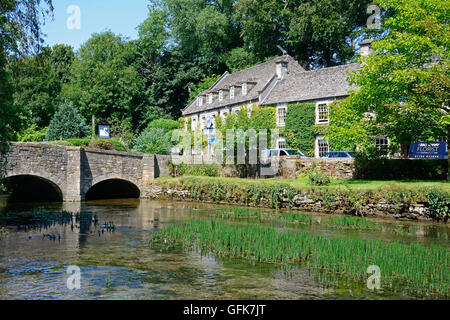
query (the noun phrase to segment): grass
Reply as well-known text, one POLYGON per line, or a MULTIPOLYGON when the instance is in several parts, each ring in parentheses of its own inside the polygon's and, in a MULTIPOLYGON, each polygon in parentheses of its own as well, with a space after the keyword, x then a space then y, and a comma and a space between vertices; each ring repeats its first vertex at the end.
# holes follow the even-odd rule
POLYGON ((311 225, 312 223, 312 217, 309 215, 307 215, 302 213, 290 212, 292 213, 283 214, 281 217, 281 219, 290 223, 307 224, 311 225))
POLYGON ((182 224, 166 226, 162 231, 151 235, 150 244, 171 248, 180 245, 187 250, 196 250, 221 256, 246 259, 254 263, 273 263, 288 266, 295 264, 303 263, 320 275, 320 279, 330 284, 345 279, 365 284, 368 277, 366 273, 368 266, 375 265, 380 267, 382 275, 382 288, 397 292, 402 292, 406 289, 409 293, 419 296, 429 296, 448 297, 450 280, 448 271, 450 259, 449 252, 446 248, 435 245, 425 247, 417 243, 403 244, 396 242, 385 243, 379 240, 374 240, 330 238, 299 232, 280 231, 272 227, 231 225, 223 222, 211 221, 190 221, 182 224))
MULTIPOLYGON (((450 183, 447 181, 434 181, 412 180, 390 180, 386 181, 380 180, 340 180, 332 179, 330 185, 326 186, 316 186, 313 188, 330 189, 345 189, 349 188, 355 190, 365 191, 383 188, 387 186, 394 188, 400 188, 410 190, 421 190, 424 188, 437 188, 450 193, 450 183)), ((307 189, 312 187, 307 178, 301 179, 278 179, 274 178, 266 179, 249 179, 239 178, 217 177, 203 177, 197 176, 194 178, 204 183, 220 181, 224 183, 228 183, 246 186, 251 184, 256 185, 269 186, 281 183, 290 185, 295 188, 300 189, 307 189)), ((162 177, 157 179, 157 181, 165 182, 166 181, 180 182, 184 179, 188 179, 191 177, 181 177, 177 178, 167 177, 162 177)))

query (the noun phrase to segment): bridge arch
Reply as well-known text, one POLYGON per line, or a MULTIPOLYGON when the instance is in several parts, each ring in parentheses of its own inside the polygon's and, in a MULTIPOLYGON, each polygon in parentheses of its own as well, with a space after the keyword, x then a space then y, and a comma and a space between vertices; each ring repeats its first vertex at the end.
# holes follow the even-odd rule
POLYGON ((87 201, 91 200, 112 199, 139 198, 141 193, 138 182, 128 177, 110 176, 101 176, 93 179, 91 184, 85 188, 85 200, 87 201))
POLYGON ((49 201, 60 202, 64 201, 64 195, 63 188, 55 181, 50 177, 44 174, 15 173, 13 174, 10 173, 5 175, 5 184, 11 193, 8 201, 15 202, 44 202, 49 201))

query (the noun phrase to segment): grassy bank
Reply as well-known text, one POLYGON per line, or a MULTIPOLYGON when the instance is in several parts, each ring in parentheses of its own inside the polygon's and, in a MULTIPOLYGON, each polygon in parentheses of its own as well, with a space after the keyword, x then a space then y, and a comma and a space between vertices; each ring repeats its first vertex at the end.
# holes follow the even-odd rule
POLYGON ((240 258, 255 262, 280 264, 286 266, 303 263, 319 274, 322 280, 330 284, 346 279, 364 284, 367 280, 367 268, 372 265, 380 266, 382 276, 382 288, 398 292, 406 289, 409 293, 420 296, 427 295, 448 296, 450 280, 448 272, 450 257, 448 250, 439 246, 424 247, 416 242, 408 245, 395 242, 387 243, 377 240, 350 239, 330 238, 298 232, 281 231, 271 227, 233 225, 213 220, 209 222, 201 221, 192 221, 177 225, 171 225, 166 227, 161 231, 151 236, 150 243, 169 247, 182 246, 188 250, 199 250, 206 253, 210 252, 218 256, 240 258))
POLYGON ((339 212, 351 214, 377 214, 381 213, 394 214, 410 214, 410 207, 414 212, 415 206, 423 210, 415 215, 440 220, 447 220, 450 213, 450 183, 441 181, 436 182, 424 181, 389 181, 333 180, 329 186, 312 186, 307 179, 288 180, 268 179, 251 180, 251 179, 199 177, 181 177, 179 178, 160 178, 150 184, 156 184, 166 189, 188 190, 193 200, 217 202, 261 207, 280 208, 298 208, 304 210, 315 210, 329 212, 339 212))

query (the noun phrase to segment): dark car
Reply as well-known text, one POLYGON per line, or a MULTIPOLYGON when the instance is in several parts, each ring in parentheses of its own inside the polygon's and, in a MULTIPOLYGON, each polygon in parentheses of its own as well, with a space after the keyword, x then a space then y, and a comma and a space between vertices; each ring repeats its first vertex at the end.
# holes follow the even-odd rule
POLYGON ((332 151, 334 152, 329 152, 323 155, 322 158, 354 158, 354 152, 344 151, 332 151))

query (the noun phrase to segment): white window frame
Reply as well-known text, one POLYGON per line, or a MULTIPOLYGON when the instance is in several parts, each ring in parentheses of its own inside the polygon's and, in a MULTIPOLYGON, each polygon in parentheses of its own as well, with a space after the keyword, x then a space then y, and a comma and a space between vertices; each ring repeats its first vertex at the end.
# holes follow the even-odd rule
POLYGON ((247 83, 243 83, 242 88, 242 96, 246 96, 248 91, 247 83))
POLYGON ((233 99, 235 96, 235 88, 233 85, 230 89, 230 99, 233 99))
POLYGON ((210 105, 213 101, 213 94, 209 94, 208 97, 208 102, 210 105))
POLYGON ((281 104, 277 106, 276 112, 276 116, 277 126, 280 127, 285 127, 286 123, 287 111, 287 104, 281 104), (283 122, 281 117, 280 119, 280 111, 283 110, 284 110, 284 120, 283 122))
POLYGON ((219 90, 219 101, 223 101, 223 90, 219 90))
POLYGON ((380 151, 382 147, 384 147, 389 148, 390 144, 390 141, 388 137, 384 136, 376 136, 374 139, 374 143, 376 147, 377 147, 380 151), (384 140, 388 143, 386 144, 377 144, 377 140, 384 140))
POLYGON ((203 98, 204 97, 200 96, 198 98, 198 106, 202 106, 203 104, 203 98))
POLYGON ((283 137, 279 137, 281 138, 277 139, 277 148, 280 149, 286 149, 286 139, 283 137))
POLYGON ((320 101, 316 102, 316 125, 328 125, 329 123, 329 106, 331 102, 332 101, 320 101), (320 120, 320 112, 319 108, 324 105, 326 105, 327 109, 328 118, 325 120, 320 120))
POLYGON ((329 142, 326 140, 324 140, 324 136, 320 135, 318 135, 317 137, 316 135, 315 148, 315 157, 318 158, 319 158, 326 153, 328 153, 330 149, 329 142), (320 148, 321 148, 320 142, 322 141, 326 141, 327 145, 327 150, 324 150, 327 152, 321 152, 320 148))

